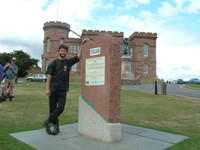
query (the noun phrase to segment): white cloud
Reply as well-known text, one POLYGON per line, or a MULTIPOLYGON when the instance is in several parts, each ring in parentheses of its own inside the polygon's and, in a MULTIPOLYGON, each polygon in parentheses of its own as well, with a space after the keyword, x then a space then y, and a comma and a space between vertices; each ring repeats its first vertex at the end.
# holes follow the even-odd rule
POLYGON ((151 2, 149 1, 151 0, 136 0, 140 3, 146 4, 151 2))
POLYGON ((200 4, 199 0, 187 0, 191 3, 190 4, 188 7, 188 11, 191 13, 195 13, 195 14, 199 13, 200 9, 200 4))
POLYGON ((162 7, 159 8, 158 11, 159 14, 164 17, 172 17, 176 16, 183 11, 181 10, 183 9, 174 7, 169 3, 167 2, 162 2, 162 7))
POLYGON ((129 9, 133 8, 137 8, 137 4, 136 4, 135 0, 126 0, 125 3, 125 8, 129 10, 129 9))
POLYGON ((188 1, 189 0, 175 0, 173 1, 177 4, 178 8, 181 8, 184 4, 184 3, 188 1))

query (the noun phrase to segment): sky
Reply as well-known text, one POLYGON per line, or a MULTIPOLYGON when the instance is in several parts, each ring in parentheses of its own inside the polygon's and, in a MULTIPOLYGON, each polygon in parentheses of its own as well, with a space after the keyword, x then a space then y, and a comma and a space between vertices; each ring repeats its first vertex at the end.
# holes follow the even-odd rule
MULTIPOLYGON (((43 39, 44 35, 43 26, 46 21, 59 21, 68 23, 73 31, 81 35, 82 29, 87 29, 124 32, 124 37, 129 37, 134 31, 143 32, 148 32, 157 33, 157 71, 158 78, 166 80, 182 79, 187 80, 194 78, 200 78, 200 66, 198 60, 200 57, 200 4, 199 0, 116 0, 1 0, 0 5, 0 53, 5 52, 11 52, 14 50, 22 50, 27 53, 32 57, 40 60, 39 64, 41 67, 41 57, 43 49, 43 39)), ((78 37, 72 33, 70 33, 70 37, 78 37)))

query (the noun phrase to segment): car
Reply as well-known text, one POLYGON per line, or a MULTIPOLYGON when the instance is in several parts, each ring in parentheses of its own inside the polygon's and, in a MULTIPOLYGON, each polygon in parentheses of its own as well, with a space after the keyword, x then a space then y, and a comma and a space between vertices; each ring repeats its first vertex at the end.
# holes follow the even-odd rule
POLYGON ((183 79, 177 79, 176 84, 184 84, 184 83, 183 79))
POLYGON ((33 81, 37 81, 46 82, 47 78, 44 74, 35 74, 35 75, 27 77, 27 80, 32 82, 33 81))
POLYGON ((196 78, 193 78, 189 80, 189 84, 200 84, 200 80, 196 78))

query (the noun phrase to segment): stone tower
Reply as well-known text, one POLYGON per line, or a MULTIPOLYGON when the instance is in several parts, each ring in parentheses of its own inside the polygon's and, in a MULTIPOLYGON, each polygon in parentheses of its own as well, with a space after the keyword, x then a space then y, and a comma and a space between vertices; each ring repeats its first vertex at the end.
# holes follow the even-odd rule
POLYGON ((45 72, 46 68, 51 60, 56 58, 57 56, 57 51, 60 44, 65 44, 65 38, 66 40, 69 36, 70 29, 70 25, 66 23, 58 22, 50 21, 52 22, 47 22, 45 23, 43 28, 44 32, 43 50, 42 61, 42 72, 45 72))
POLYGON ((151 33, 139 32, 135 32, 129 37, 130 45, 130 46, 132 50, 132 67, 131 69, 135 76, 141 76, 156 77, 156 45, 157 33, 151 33))

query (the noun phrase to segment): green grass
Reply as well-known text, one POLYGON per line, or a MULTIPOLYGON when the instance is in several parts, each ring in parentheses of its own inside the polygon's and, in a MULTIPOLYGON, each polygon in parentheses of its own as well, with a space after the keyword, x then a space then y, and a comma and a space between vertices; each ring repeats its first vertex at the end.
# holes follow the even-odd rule
POLYGON ((158 78, 150 77, 140 77, 140 80, 141 84, 155 84, 155 82, 156 80, 158 84, 162 83, 164 81, 158 78))
MULTIPOLYGON (((189 136, 189 138, 167 149, 168 150, 200 150, 200 99, 193 99, 169 95, 155 95, 152 93, 144 92, 133 90, 123 89, 121 92, 121 123, 139 126, 159 130, 182 135, 189 136)), ((0 114, 0 150, 34 150, 31 147, 21 142, 9 135, 11 133, 38 129, 42 128, 41 124, 48 116, 48 98, 45 94, 45 83, 35 82, 28 82, 26 81, 15 86, 15 100, 12 102, 7 101, 7 102, 0 103, 1 116, 0 114)), ((71 84, 65 111, 63 113, 60 118, 60 125, 74 123, 78 121, 78 99, 81 94, 81 85, 77 84, 71 84)))
POLYGON ((186 84, 185 87, 191 88, 195 89, 200 90, 200 84, 186 84))

